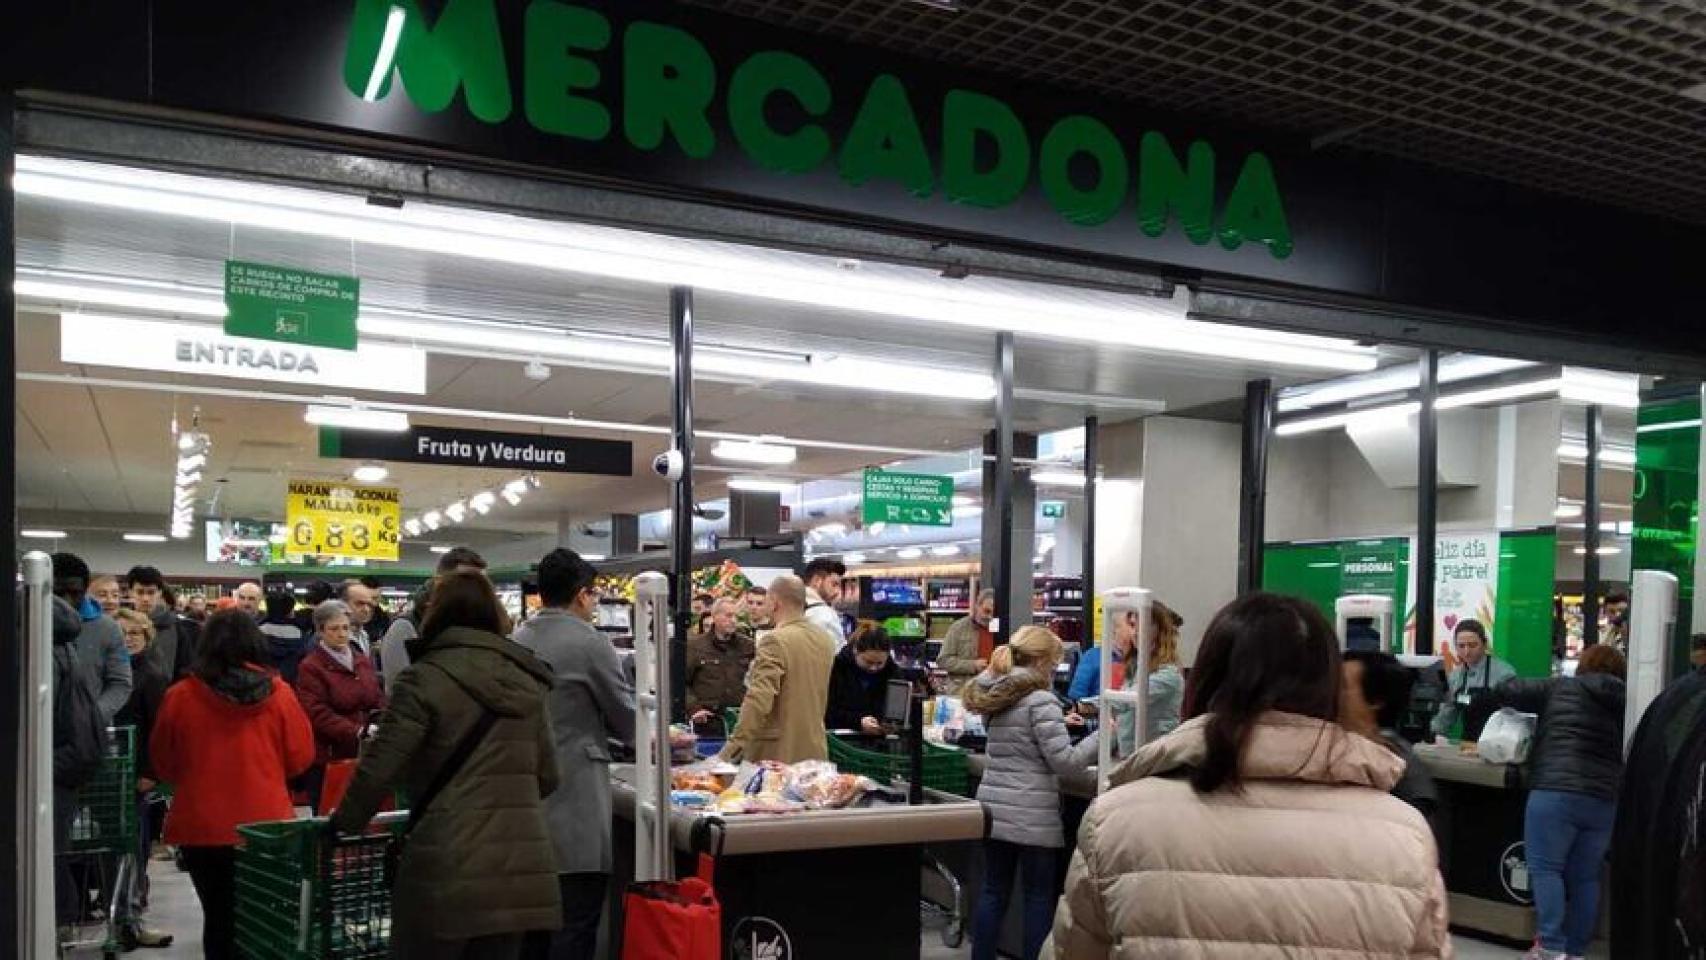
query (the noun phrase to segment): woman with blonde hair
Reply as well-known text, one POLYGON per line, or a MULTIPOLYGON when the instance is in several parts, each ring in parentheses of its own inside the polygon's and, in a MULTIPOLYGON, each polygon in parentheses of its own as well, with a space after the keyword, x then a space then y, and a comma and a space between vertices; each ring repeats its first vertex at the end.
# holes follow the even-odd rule
POLYGON ((1094 734, 1074 748, 1060 704, 1052 691, 1052 677, 1065 652, 1058 636, 1040 626, 1025 626, 1016 631, 1008 643, 993 650, 988 667, 966 685, 962 694, 967 710, 984 716, 988 732, 987 766, 976 797, 990 813, 991 829, 985 848, 984 884, 973 929, 973 960, 994 960, 1001 927, 1016 874, 1022 874, 1024 960, 1036 959, 1046 936, 1054 907, 1060 854, 1065 844, 1059 809, 1059 777, 1084 774, 1096 756, 1097 742, 1094 734))
MULTIPOLYGON (((1184 691, 1184 678, 1178 653, 1179 631, 1184 619, 1160 600, 1152 601, 1149 620, 1147 697, 1148 705, 1146 728, 1142 742, 1147 743, 1169 733, 1179 725, 1184 691)), ((1136 710, 1115 708, 1118 757, 1129 756, 1137 750, 1136 710)), ((1120 683, 1121 689, 1130 690, 1137 686, 1139 666, 1135 658, 1129 658, 1120 683)), ((1132 636, 1137 632, 1133 623, 1132 636)))

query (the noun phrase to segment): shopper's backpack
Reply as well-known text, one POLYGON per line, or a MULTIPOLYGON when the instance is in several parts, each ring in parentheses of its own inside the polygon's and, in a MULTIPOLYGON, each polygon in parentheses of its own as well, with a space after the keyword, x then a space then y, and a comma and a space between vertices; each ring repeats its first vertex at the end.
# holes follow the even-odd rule
POLYGON ((91 781, 99 771, 107 753, 107 725, 96 696, 82 677, 83 669, 74 644, 61 643, 54 646, 55 670, 53 700, 54 785, 75 790, 91 781))

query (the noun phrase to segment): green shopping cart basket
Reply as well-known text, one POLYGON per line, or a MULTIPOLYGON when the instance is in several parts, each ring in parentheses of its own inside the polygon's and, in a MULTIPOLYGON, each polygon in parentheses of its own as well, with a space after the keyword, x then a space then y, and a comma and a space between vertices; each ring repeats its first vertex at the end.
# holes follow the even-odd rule
POLYGON ((386 867, 388 851, 406 821, 406 814, 381 814, 372 833, 333 839, 327 833, 324 818, 253 824, 239 828, 240 843, 237 853, 236 939, 240 953, 251 960, 365 960, 388 957, 391 928, 391 899, 386 867))
MULTIPOLYGON (((868 750, 852 745, 832 735, 828 739, 829 759, 841 772, 865 775, 885 786, 897 779, 907 779, 911 763, 903 750, 897 752, 868 750)), ((924 742, 922 783, 924 787, 959 796, 967 796, 969 781, 967 755, 958 748, 924 742)))

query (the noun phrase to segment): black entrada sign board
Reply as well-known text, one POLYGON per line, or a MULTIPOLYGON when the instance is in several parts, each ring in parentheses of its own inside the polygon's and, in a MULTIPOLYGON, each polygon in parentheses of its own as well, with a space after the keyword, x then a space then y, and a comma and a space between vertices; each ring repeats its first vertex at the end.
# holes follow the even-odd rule
POLYGON ((590 474, 612 476, 632 476, 632 442, 590 438, 501 432, 416 425, 403 433, 381 433, 326 427, 320 429, 320 456, 328 458, 366 459, 447 466, 539 472, 590 474))

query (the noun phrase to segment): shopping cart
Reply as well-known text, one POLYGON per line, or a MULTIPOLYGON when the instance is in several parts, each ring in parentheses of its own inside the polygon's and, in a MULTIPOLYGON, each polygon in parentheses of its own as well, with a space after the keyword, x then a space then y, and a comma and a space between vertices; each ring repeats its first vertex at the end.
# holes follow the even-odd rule
POLYGON ((240 954, 250 960, 366 960, 388 956, 391 931, 391 899, 387 864, 391 847, 406 824, 407 812, 381 814, 368 834, 331 838, 323 818, 254 824, 239 828, 240 844, 237 852, 236 939, 240 954))
POLYGON ((61 951, 98 946, 106 960, 114 960, 120 951, 120 897, 128 897, 131 879, 139 868, 135 855, 139 845, 135 765, 135 730, 130 727, 109 728, 107 754, 97 775, 76 792, 76 809, 67 849, 57 851, 60 869, 75 892, 76 915, 62 918, 60 941, 61 951))

